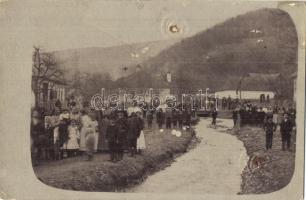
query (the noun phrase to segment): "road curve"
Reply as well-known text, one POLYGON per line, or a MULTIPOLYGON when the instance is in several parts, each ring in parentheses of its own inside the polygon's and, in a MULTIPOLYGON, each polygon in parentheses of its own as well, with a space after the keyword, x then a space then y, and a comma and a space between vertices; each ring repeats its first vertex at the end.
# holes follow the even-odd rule
POLYGON ((223 131, 232 126, 232 121, 224 119, 218 121, 218 127, 215 129, 210 126, 211 120, 209 119, 201 119, 197 126, 195 128, 197 135, 202 141, 193 149, 187 153, 177 158, 173 164, 165 169, 150 176, 141 184, 132 188, 127 192, 138 192, 179 193, 233 194, 237 194, 240 190, 241 178, 241 174, 247 162, 248 158, 247 154, 242 142, 240 141, 234 136, 224 133, 223 131))

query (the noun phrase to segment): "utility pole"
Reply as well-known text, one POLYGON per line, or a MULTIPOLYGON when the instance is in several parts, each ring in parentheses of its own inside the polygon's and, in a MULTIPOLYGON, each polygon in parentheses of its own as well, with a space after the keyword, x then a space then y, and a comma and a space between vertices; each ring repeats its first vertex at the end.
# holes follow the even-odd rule
POLYGON ((207 112, 208 108, 207 106, 208 102, 208 92, 209 88, 206 88, 206 96, 205 94, 206 98, 205 105, 205 109, 207 112))

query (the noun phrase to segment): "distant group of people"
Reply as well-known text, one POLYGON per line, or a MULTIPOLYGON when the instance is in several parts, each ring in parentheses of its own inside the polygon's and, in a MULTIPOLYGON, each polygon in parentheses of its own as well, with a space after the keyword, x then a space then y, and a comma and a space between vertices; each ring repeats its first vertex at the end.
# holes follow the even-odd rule
POLYGON ((253 125, 261 127, 265 130, 266 134, 266 148, 267 150, 272 148, 273 138, 273 132, 277 131, 277 126, 279 126, 281 135, 282 143, 282 150, 290 149, 291 142, 291 133, 295 124, 296 115, 296 111, 293 107, 287 108, 282 108, 275 106, 273 109, 271 106, 267 108, 259 107, 248 103, 244 105, 233 110, 232 116, 235 129, 239 131, 241 126, 249 125, 253 125))
MULTIPOLYGON (((190 127, 191 123, 192 114, 191 110, 183 110, 175 108, 174 109, 168 108, 165 111, 165 113, 161 108, 157 110, 156 115, 156 121, 158 125, 159 129, 161 129, 165 123, 166 130, 167 129, 176 128, 180 128, 180 129, 185 125, 188 127, 190 127)), ((153 114, 148 114, 148 126, 151 126, 152 119, 153 114)))
POLYGON ((290 119, 294 122, 296 117, 296 111, 295 109, 291 107, 287 109, 283 107, 284 108, 277 107, 276 105, 273 109, 272 106, 268 107, 260 107, 250 104, 245 104, 245 105, 238 107, 237 108, 233 110, 232 118, 235 126, 237 125, 238 127, 246 125, 253 125, 261 127, 263 127, 263 126, 267 120, 268 117, 272 117, 273 122, 277 124, 280 124, 283 120, 284 114, 286 113, 290 119))

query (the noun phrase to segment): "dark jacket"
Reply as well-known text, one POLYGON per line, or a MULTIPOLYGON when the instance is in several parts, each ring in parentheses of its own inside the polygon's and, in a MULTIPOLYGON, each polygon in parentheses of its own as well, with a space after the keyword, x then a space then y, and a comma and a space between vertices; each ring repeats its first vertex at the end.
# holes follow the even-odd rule
POLYGON ((147 114, 147 120, 151 122, 153 120, 153 116, 151 112, 149 111, 147 114))
POLYGON ((139 127, 139 133, 138 137, 140 134, 141 130, 145 129, 144 128, 144 120, 142 118, 138 117, 137 116, 139 127))
POLYGON ((61 122, 59 125, 58 131, 59 133, 59 139, 60 145, 62 145, 66 142, 67 142, 69 138, 68 137, 68 123, 66 120, 65 122, 61 122))
POLYGON ((172 112, 172 121, 174 122, 178 121, 178 111, 174 110, 172 112))
POLYGON ((277 128, 275 123, 271 122, 272 123, 267 123, 264 125, 264 129, 266 132, 267 133, 272 133, 276 131, 276 127, 277 128))
POLYGON ((128 124, 128 128, 127 137, 129 139, 134 139, 138 137, 140 130, 141 126, 140 128, 140 122, 138 117, 131 117, 127 120, 128 124))
POLYGON ((179 122, 182 122, 183 120, 183 112, 181 111, 179 111, 177 115, 177 118, 179 122))
POLYGON ((106 131, 106 139, 110 142, 119 142, 119 136, 118 125, 117 127, 115 123, 114 125, 108 125, 106 131))
POLYGON ((217 118, 217 111, 212 111, 211 115, 213 119, 214 118, 217 118))
POLYGON ((32 123, 31 124, 31 128, 30 126, 31 130, 30 131, 31 137, 33 141, 34 146, 44 145, 43 144, 43 142, 45 134, 45 130, 43 124, 41 122, 37 122, 39 123, 35 125, 32 123))
POLYGON ((35 126, 32 122, 31 125, 30 129, 31 128, 30 132, 33 139, 35 139, 39 137, 39 136, 44 134, 44 127, 42 123, 40 122, 38 122, 35 126))
POLYGON ((184 111, 183 114, 185 121, 186 124, 189 125, 190 125, 191 119, 191 112, 189 111, 184 111))
POLYGON ((168 108, 165 112, 165 118, 167 119, 171 119, 172 117, 172 111, 169 109, 168 108))
POLYGON ((156 119, 157 123, 161 123, 161 125, 164 121, 164 113, 159 111, 156 113, 156 119))
POLYGON ((280 132, 283 133, 289 134, 292 130, 293 126, 291 121, 288 119, 286 120, 288 121, 283 120, 280 125, 280 132))
POLYGON ((118 131, 118 139, 120 144, 123 144, 125 142, 127 135, 128 128, 128 124, 126 118, 120 118, 122 119, 118 119, 116 122, 116 124, 118 131))
POLYGON ((234 110, 236 111, 233 111, 232 118, 235 120, 237 120, 238 116, 238 111, 234 110))

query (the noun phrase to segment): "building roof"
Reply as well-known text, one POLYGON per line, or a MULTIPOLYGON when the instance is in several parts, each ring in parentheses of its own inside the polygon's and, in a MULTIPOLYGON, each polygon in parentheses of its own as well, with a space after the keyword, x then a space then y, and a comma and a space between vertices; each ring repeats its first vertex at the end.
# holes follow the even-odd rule
POLYGON ((240 82, 241 79, 241 87, 240 89, 246 91, 276 91, 280 80, 280 74, 268 74, 248 73, 244 78, 242 77, 236 77, 228 79, 223 86, 219 91, 230 90, 235 90, 239 89, 240 82))

